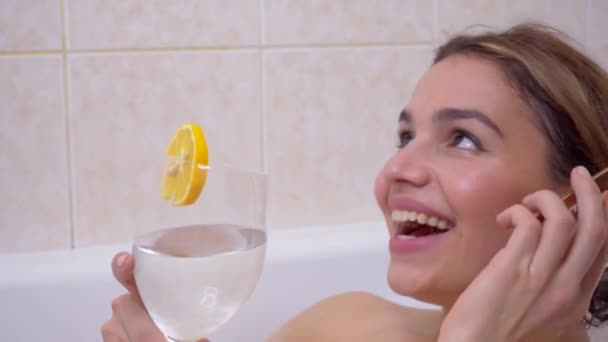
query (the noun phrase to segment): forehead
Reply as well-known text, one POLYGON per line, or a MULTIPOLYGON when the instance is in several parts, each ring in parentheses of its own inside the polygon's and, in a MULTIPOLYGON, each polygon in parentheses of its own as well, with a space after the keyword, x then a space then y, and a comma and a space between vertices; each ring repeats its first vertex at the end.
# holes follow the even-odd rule
POLYGON ((446 107, 452 107, 479 110, 499 123, 507 124, 503 121, 517 121, 524 120, 529 122, 533 114, 531 110, 524 102, 497 65, 490 61, 476 56, 455 55, 447 58, 436 64, 427 71, 419 82, 408 105, 408 109, 412 112, 414 116, 432 113, 446 107))

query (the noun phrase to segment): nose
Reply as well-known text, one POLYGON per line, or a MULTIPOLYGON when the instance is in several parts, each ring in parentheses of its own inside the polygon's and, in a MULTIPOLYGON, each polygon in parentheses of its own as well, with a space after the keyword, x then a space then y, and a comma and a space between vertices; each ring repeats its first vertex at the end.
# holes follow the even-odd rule
POLYGON ((421 148, 414 147, 413 144, 405 147, 396 152, 387 162, 384 168, 383 172, 386 179, 389 183, 406 183, 418 187, 424 186, 430 182, 432 178, 432 173, 430 161, 432 157, 430 153, 421 148))

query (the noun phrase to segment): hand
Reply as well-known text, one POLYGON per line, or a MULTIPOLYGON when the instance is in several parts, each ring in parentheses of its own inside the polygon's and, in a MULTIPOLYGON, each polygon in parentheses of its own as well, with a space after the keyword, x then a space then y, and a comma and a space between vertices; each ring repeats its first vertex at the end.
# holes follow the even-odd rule
POLYGON ((526 197, 521 204, 514 205, 496 217, 499 224, 514 230, 505 247, 498 252, 490 262, 459 297, 443 321, 440 331, 439 342, 456 341, 518 341, 533 334, 550 333, 557 337, 567 329, 580 323, 587 311, 593 292, 601 278, 607 261, 608 213, 608 193, 602 194, 585 169, 575 168, 571 175, 571 184, 577 198, 578 220, 573 216, 555 193, 545 190, 534 193, 526 197), (539 213, 545 218, 542 224, 535 213, 539 213))
MULTIPOLYGON (((156 326, 146 311, 142 302, 133 276, 134 264, 134 259, 129 253, 119 253, 114 258, 112 262, 112 268, 115 278, 126 288, 129 293, 120 296, 113 300, 112 305, 112 318, 103 324, 101 331, 104 342, 166 342, 167 340, 163 334, 156 326)), ((204 339, 199 342, 209 342, 204 339)))

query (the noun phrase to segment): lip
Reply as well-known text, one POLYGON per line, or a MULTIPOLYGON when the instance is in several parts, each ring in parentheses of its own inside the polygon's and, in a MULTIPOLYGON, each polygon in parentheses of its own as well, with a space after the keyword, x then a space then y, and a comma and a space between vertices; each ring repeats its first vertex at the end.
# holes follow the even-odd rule
POLYGON ((427 250, 437 246, 444 240, 452 235, 452 230, 439 234, 435 234, 404 240, 399 239, 396 235, 392 236, 389 242, 389 249, 392 254, 405 254, 427 250))
POLYGON ((404 210, 415 211, 421 213, 425 213, 431 216, 434 216, 441 220, 444 220, 454 227, 455 220, 428 206, 409 197, 402 195, 393 195, 388 197, 388 207, 391 211, 394 210, 404 210))

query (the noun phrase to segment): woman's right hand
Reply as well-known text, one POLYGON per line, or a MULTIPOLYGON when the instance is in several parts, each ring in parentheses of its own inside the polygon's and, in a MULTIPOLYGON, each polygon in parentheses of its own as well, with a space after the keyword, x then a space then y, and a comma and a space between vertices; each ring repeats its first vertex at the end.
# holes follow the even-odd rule
MULTIPOLYGON (((165 342, 167 341, 162 332, 158 329, 145 309, 138 292, 133 273, 134 267, 134 259, 129 253, 123 252, 116 255, 113 259, 112 264, 112 268, 114 276, 125 288, 129 292, 114 299, 112 303, 112 315, 111 319, 104 323, 101 329, 101 332, 104 342, 165 342)), ((199 342, 208 342, 208 340, 202 340, 199 342)))

